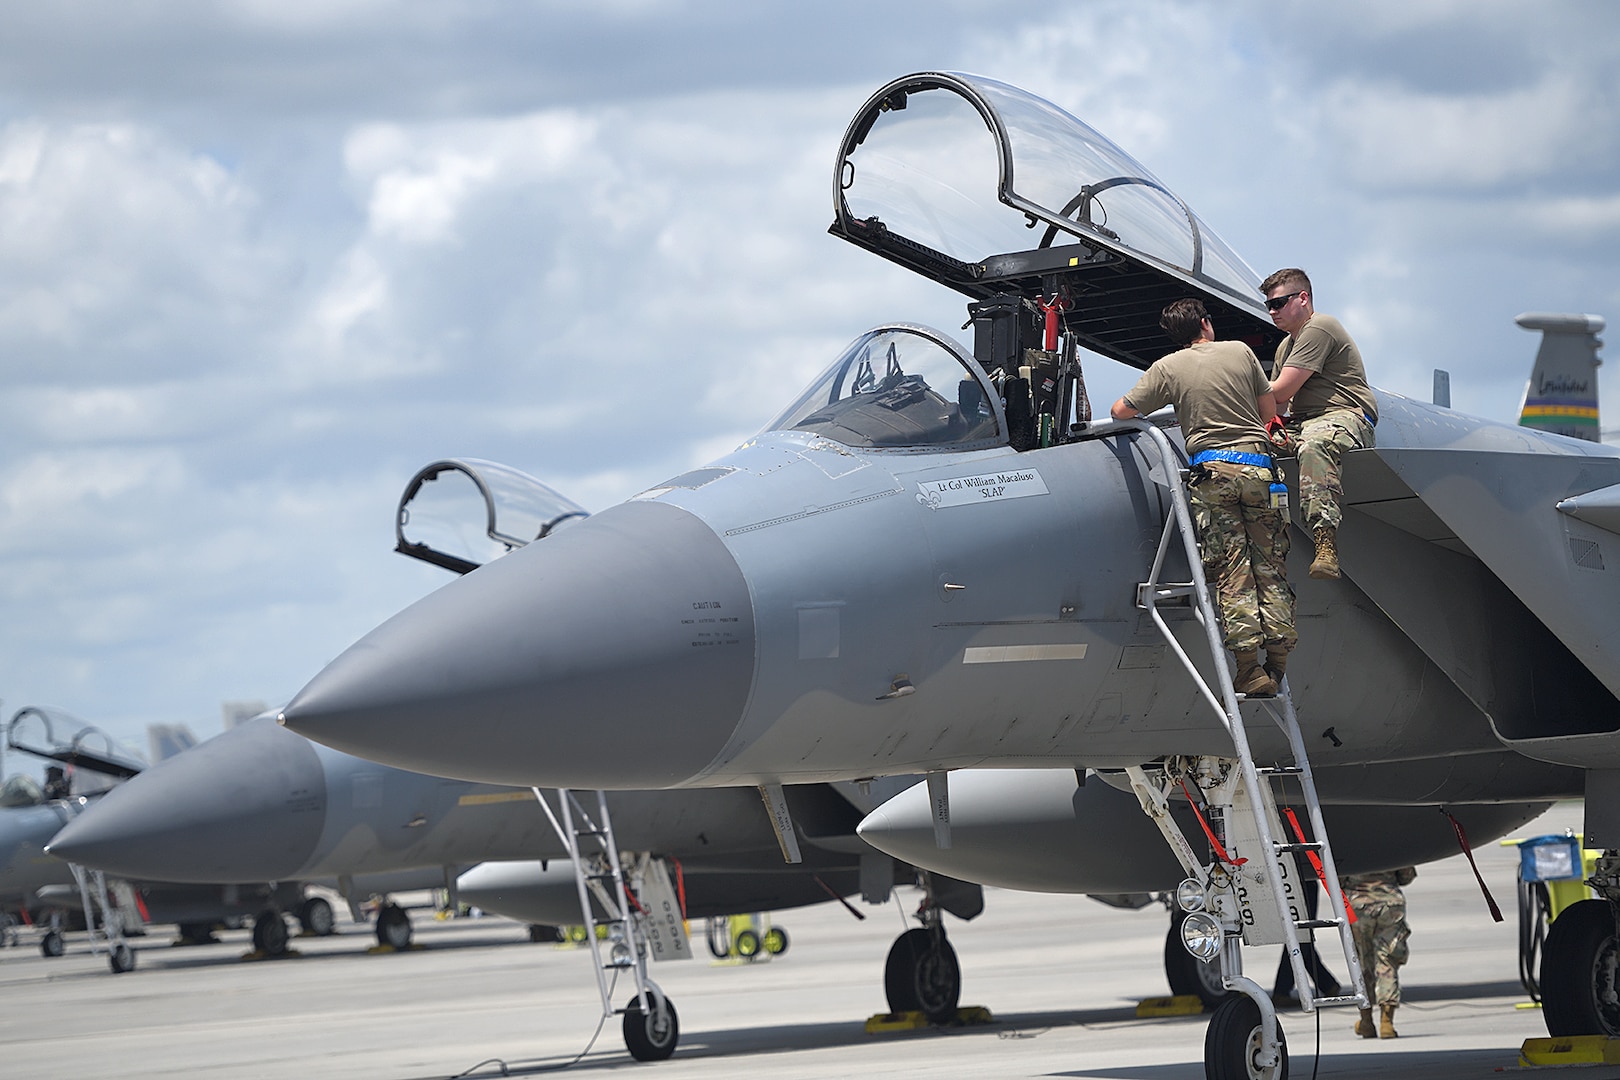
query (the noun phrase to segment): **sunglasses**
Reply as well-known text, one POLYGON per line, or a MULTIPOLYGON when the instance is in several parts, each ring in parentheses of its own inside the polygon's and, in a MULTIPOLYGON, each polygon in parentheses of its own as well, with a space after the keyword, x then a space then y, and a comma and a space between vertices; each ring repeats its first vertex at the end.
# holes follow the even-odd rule
POLYGON ((1265 305, 1269 311, 1277 311, 1284 307, 1294 298, 1302 295, 1303 290, 1267 299, 1266 298, 1265 305))

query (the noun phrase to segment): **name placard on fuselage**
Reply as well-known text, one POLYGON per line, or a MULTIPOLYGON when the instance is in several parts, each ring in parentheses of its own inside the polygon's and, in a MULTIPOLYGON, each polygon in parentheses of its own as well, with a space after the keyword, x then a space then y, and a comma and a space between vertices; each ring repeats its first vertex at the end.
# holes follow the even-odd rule
POLYGON ((1008 471, 924 481, 918 483, 918 501, 932 509, 1049 494, 1049 490, 1038 472, 1032 469, 1018 469, 1008 471))

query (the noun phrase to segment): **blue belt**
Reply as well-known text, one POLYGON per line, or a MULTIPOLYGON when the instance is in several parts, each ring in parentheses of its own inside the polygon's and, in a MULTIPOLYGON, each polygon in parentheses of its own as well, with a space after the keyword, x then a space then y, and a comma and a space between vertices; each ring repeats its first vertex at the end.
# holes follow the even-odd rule
POLYGON ((1223 449, 1212 449, 1198 452, 1191 459, 1190 464, 1194 466, 1211 461, 1218 461, 1242 465, 1256 466, 1269 469, 1273 467, 1273 459, 1268 455, 1223 449))

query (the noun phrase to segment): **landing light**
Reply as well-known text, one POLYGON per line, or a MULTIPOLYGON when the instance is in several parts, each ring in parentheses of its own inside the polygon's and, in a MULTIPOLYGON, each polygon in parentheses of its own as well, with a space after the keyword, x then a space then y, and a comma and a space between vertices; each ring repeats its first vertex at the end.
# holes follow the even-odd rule
POLYGON ((1197 879, 1189 878, 1179 884, 1176 890, 1175 899, 1178 906, 1181 910, 1191 913, 1201 911, 1206 907, 1206 897, 1204 887, 1197 879))
POLYGON ((1193 912, 1182 921, 1181 932, 1183 944, 1191 955, 1202 962, 1211 962, 1219 955, 1222 943, 1222 932, 1219 922, 1207 912, 1193 912))

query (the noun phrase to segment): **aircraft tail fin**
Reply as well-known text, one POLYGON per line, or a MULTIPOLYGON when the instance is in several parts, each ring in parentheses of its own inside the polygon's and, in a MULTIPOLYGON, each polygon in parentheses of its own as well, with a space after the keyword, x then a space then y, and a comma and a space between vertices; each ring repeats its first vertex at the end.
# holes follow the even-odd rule
POLYGON ((161 761, 173 756, 197 744, 197 739, 186 725, 154 723, 147 726, 152 761, 161 761))
POLYGON ((1600 440, 1599 414, 1596 370, 1601 362, 1596 354, 1603 341, 1596 336, 1605 328, 1605 320, 1597 315, 1530 312, 1518 315, 1515 323, 1529 330, 1541 330, 1542 339, 1521 408, 1519 425, 1595 442, 1600 440))

